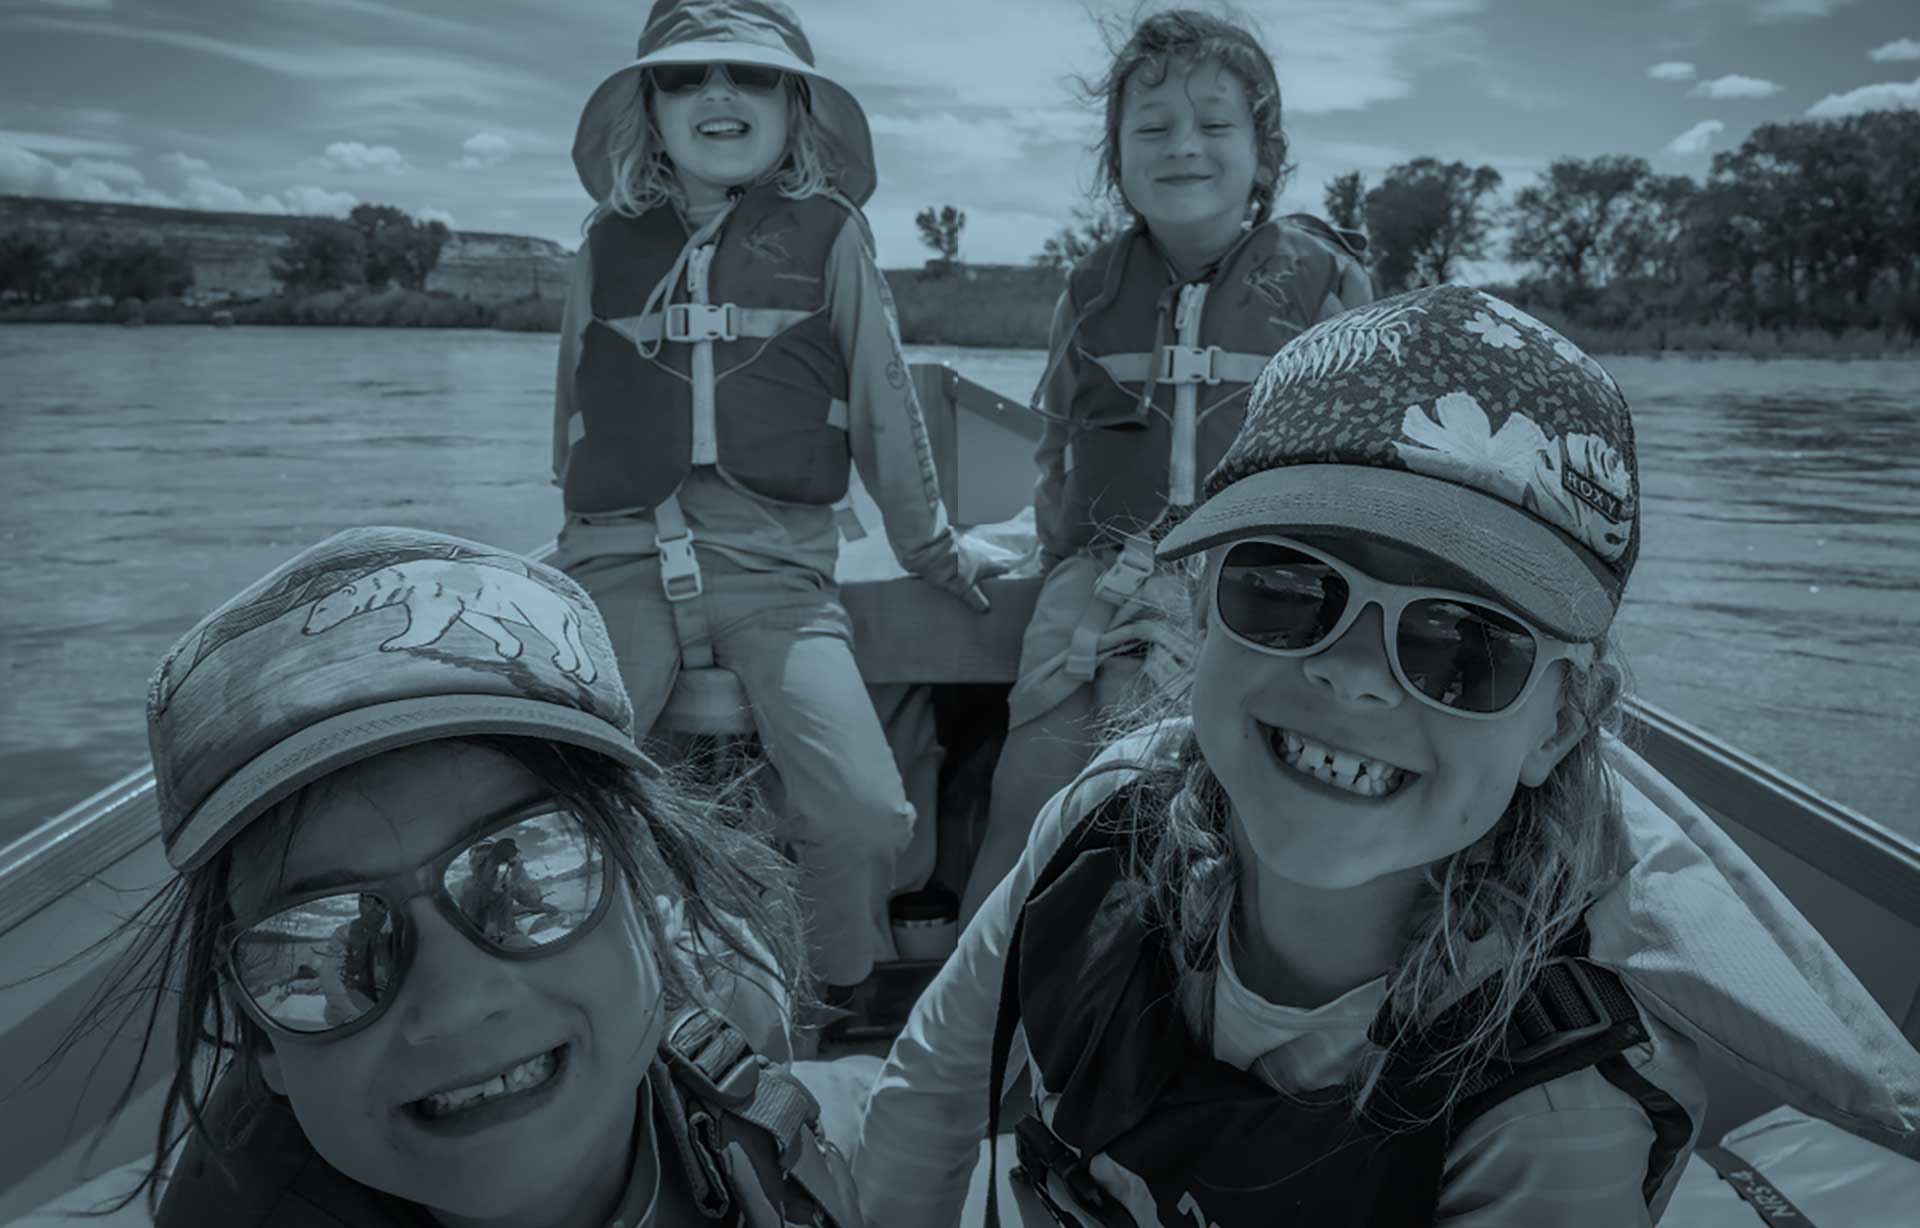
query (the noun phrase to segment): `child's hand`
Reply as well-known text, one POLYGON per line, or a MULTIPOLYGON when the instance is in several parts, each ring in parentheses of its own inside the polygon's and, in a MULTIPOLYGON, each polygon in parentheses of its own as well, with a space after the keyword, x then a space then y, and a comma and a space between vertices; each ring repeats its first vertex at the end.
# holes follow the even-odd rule
POLYGON ((981 587, 981 583, 1012 571, 1022 561, 1018 555, 956 532, 951 539, 951 548, 940 559, 937 565, 919 572, 921 578, 951 594, 977 613, 986 614, 991 608, 991 603, 981 587))

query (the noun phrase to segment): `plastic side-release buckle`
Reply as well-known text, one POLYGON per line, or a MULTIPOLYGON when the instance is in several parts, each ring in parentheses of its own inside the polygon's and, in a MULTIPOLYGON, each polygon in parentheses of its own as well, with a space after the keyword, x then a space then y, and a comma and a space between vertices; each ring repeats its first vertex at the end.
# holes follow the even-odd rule
POLYGON ((1160 350, 1159 381, 1169 383, 1205 383, 1212 386, 1223 381, 1219 369, 1219 360, 1222 350, 1217 344, 1203 348, 1174 345, 1167 345, 1160 350))
POLYGON ((738 308, 732 303, 714 305, 690 303, 678 303, 667 306, 665 316, 665 334, 668 340, 676 342, 733 341, 738 339, 738 308))
POLYGON ((1152 575, 1154 569, 1151 554, 1136 541, 1129 540, 1119 553, 1113 564, 1102 572, 1095 582, 1094 592, 1099 598, 1116 606, 1123 605, 1134 597, 1152 575))
POLYGON ((703 591, 703 582, 699 566, 693 550, 693 536, 690 530, 673 537, 656 537, 656 546, 659 552, 662 586, 668 601, 678 603, 698 597, 703 591))
POLYGON ((1613 1026, 1615 1021, 1584 964, 1572 955, 1560 955, 1547 960, 1535 982, 1538 987, 1551 971, 1558 969, 1575 988, 1592 1021, 1562 1027, 1552 1008, 1552 996, 1537 992, 1533 995, 1552 1026, 1545 1034, 1509 1052, 1505 1060, 1515 1065, 1522 1065, 1537 1058, 1605 1033, 1613 1026))

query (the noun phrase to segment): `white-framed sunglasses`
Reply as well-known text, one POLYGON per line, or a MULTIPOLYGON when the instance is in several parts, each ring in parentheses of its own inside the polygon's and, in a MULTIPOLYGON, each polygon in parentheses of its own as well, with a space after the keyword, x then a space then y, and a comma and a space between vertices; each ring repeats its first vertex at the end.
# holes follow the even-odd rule
POLYGON ((1593 645, 1568 642, 1547 634, 1518 614, 1475 594, 1382 581, 1313 546, 1277 535, 1236 540, 1222 550, 1210 584, 1212 620, 1236 642, 1263 654, 1301 659, 1324 651, 1349 629, 1369 604, 1382 610, 1386 653, 1397 681, 1414 699, 1448 714, 1479 720, 1500 718, 1524 701, 1555 661, 1567 659, 1582 667, 1592 664, 1593 645))

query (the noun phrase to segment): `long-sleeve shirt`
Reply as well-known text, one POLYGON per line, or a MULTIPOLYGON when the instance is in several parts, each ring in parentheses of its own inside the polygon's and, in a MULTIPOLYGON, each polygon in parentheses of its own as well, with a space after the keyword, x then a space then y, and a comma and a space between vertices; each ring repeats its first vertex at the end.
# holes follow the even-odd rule
MULTIPOLYGON (((987 1119, 989 1062, 1006 951, 1017 914, 1038 873, 1080 819, 1120 785, 1119 773, 1108 773, 1106 786, 1081 788, 1070 811, 1058 795, 1042 812, 1023 857, 971 923, 955 952, 915 1008, 874 1086, 854 1156, 855 1177, 867 1221, 899 1228, 952 1228, 957 1222, 987 1119)), ((1446 1228, 1631 1228, 1651 1224, 1672 1194, 1689 1148, 1682 1151, 1649 1209, 1642 1187, 1655 1130, 1636 1100, 1589 1068, 1521 1092, 1485 1111, 1455 1139, 1446 1158, 1436 1222, 1446 1228)), ((1234 970, 1223 931, 1214 995, 1213 1053, 1282 1091, 1298 1092, 1339 1083, 1368 1044, 1366 1031, 1383 998, 1384 983, 1377 979, 1311 1011, 1271 1003, 1247 988, 1234 970)), ((1627 1051, 1631 1066, 1686 1108, 1698 1132, 1706 1100, 1692 1043, 1648 1016, 1652 1041, 1627 1051)), ((1024 1031, 1017 1032, 1008 1070, 1017 1070, 1027 1056, 1024 1031)), ((1105 751, 1095 764, 1143 750, 1135 741, 1105 751)))
MULTIPOLYGON (((930 441, 901 346, 889 290, 873 258, 863 225, 850 215, 830 251, 825 280, 826 313, 849 374, 847 431, 852 457, 861 481, 881 511, 890 546, 905 569, 951 591, 959 586, 961 562, 941 494, 930 441)), ((697 550, 711 551, 747 570, 765 571, 800 566, 832 578, 839 545, 839 522, 834 507, 773 503, 749 493, 714 467, 695 467, 677 493, 697 550)), ((554 483, 559 486, 570 446, 592 446, 592 440, 570 440, 576 413, 571 381, 592 312, 592 265, 588 238, 577 255, 565 302, 561 334, 553 436, 554 483)), ((653 517, 640 511, 570 518, 570 548, 576 555, 654 555, 653 517)), ((696 227, 712 216, 713 210, 694 210, 687 220, 696 227)))

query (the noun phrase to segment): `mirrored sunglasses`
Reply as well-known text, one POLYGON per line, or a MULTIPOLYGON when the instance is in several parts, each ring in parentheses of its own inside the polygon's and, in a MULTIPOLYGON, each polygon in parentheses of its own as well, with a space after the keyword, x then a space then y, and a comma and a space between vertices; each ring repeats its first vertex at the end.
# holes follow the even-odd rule
POLYGON ((371 1024, 398 995, 415 950, 416 936, 404 908, 422 894, 476 946, 502 959, 539 959, 565 949, 601 919, 611 893, 608 859, 598 840, 571 810, 549 800, 533 811, 524 811, 422 866, 376 883, 351 884, 283 906, 269 916, 233 926, 224 937, 223 965, 245 1008, 264 1026, 297 1038, 333 1039, 371 1024))
POLYGON ((1417 700, 1449 714, 1481 719, 1499 717, 1522 701, 1556 660, 1587 658, 1591 646, 1568 643, 1542 633, 1516 614, 1473 594, 1383 582, 1320 550, 1286 538, 1266 537, 1237 541, 1224 553, 1211 591, 1214 620, 1237 642, 1266 654, 1301 658, 1320 652, 1343 635, 1369 603, 1382 608, 1386 651, 1397 681, 1417 700))

